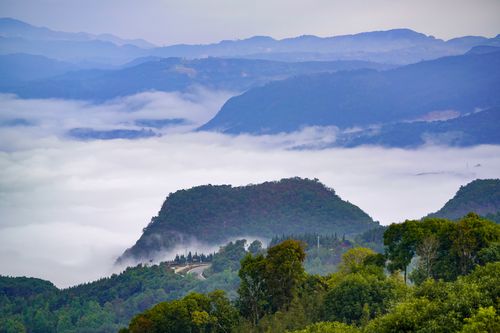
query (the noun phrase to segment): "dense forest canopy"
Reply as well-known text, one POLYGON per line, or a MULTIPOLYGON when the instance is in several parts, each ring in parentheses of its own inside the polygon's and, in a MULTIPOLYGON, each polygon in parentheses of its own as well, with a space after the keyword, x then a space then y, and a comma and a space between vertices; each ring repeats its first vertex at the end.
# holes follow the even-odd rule
POLYGON ((132 267, 117 275, 60 291, 49 282, 37 279, 0 277, 0 332, 115 332, 122 328, 122 332, 296 332, 426 332, 430 329, 434 332, 497 332, 500 324, 499 310, 500 288, 500 226, 472 213, 455 222, 446 219, 430 218, 420 221, 409 221, 371 230, 350 240, 337 235, 320 236, 320 248, 316 247, 319 234, 298 234, 294 236, 276 236, 267 250, 258 240, 248 244, 244 239, 229 243, 211 256, 212 266, 205 271, 206 280, 200 280, 190 274, 176 274, 170 263, 132 267), (359 245, 370 245, 381 241, 382 232, 386 250, 383 254, 359 245))
POLYGON ((123 254, 119 261, 130 259, 147 261, 178 244, 187 243, 193 239, 210 244, 220 244, 232 238, 252 236, 270 239, 273 235, 287 234, 311 233, 349 235, 357 234, 377 226, 370 217, 358 207, 340 198, 333 189, 328 188, 317 180, 290 178, 278 181, 240 187, 206 185, 178 191, 169 195, 164 202, 160 211, 151 221, 136 244, 123 254))
POLYGON ((431 217, 440 217, 454 220, 459 218, 472 211, 478 214, 489 218, 500 223, 499 215, 500 213, 500 179, 477 179, 464 186, 461 186, 455 196, 451 199, 438 211, 429 215, 431 217))
POLYGON ((189 308, 190 298, 203 299, 206 304, 211 304, 213 295, 192 294, 179 301, 161 303, 153 308, 136 316, 122 332, 293 332, 299 333, 330 332, 497 332, 500 328, 500 246, 500 226, 471 213, 456 222, 443 219, 427 219, 423 221, 409 221, 389 226, 384 235, 386 254, 379 254, 368 248, 354 247, 344 253, 337 272, 324 276, 310 275, 304 272, 305 244, 296 240, 285 240, 269 248, 267 253, 247 254, 241 262, 239 274, 241 280, 237 301, 233 304, 221 293, 219 303, 227 308, 225 317, 216 311, 220 305, 203 307, 196 301, 190 313, 177 320, 172 320, 182 307, 189 308), (406 272, 402 277, 400 271, 405 270, 413 257, 419 261, 411 276, 413 284, 406 284, 406 272))

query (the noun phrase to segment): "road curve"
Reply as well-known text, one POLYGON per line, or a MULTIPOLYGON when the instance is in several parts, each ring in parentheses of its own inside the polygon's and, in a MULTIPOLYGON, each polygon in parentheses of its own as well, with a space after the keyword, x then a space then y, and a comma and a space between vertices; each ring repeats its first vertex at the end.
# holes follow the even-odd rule
POLYGON ((203 276, 203 271, 210 267, 210 265, 208 264, 206 265, 200 265, 188 270, 186 273, 189 274, 194 274, 199 280, 203 280, 207 279, 203 276))

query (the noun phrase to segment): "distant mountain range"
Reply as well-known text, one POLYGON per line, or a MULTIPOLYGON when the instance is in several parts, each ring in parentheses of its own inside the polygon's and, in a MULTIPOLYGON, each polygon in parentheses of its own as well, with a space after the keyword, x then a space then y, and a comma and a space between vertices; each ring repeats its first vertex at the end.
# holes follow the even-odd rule
POLYGON ((234 134, 245 133, 259 134, 297 131, 306 126, 335 126, 340 128, 339 145, 378 144, 412 146, 423 143, 427 132, 439 134, 450 132, 459 132, 458 144, 498 143, 498 136, 500 95, 500 48, 489 48, 487 52, 472 52, 459 56, 446 57, 384 71, 363 70, 302 76, 275 82, 248 91, 227 101, 218 114, 200 129, 234 134), (473 124, 482 126, 479 128, 466 128, 473 124), (348 135, 341 135, 348 129, 348 135), (481 133, 483 127, 488 131, 481 133), (429 122, 439 120, 446 122, 429 122))
MULTIPOLYGON (((204 131, 218 131, 229 134, 270 134, 299 131, 305 127, 313 126, 338 128, 335 146, 382 145, 392 147, 416 147, 430 143, 463 146, 482 144, 498 144, 500 140, 500 34, 493 38, 466 36, 445 41, 407 29, 396 29, 330 37, 302 36, 277 40, 266 36, 202 45, 177 45, 158 47, 143 40, 129 40, 106 34, 72 33, 56 31, 4 17, 0 22, 0 93, 11 93, 23 98, 49 98, 74 99, 98 102, 147 91, 188 91, 194 86, 243 94, 229 99, 215 117, 198 129, 204 131)), ((156 125, 133 129, 111 128, 105 131, 88 128, 74 128, 67 133, 69 137, 83 139, 141 138, 159 135, 156 125)))
POLYGON ((213 89, 219 89, 237 92, 241 92, 253 87, 259 86, 271 81, 279 80, 298 75, 346 70, 352 70, 364 68, 381 70, 393 67, 364 61, 345 61, 289 63, 263 60, 210 58, 189 60, 178 58, 142 58, 119 69, 109 70, 96 69, 73 71, 64 74, 60 74, 71 67, 67 63, 55 61, 39 56, 17 54, 0 56, 0 68, 4 69, 7 79, 0 80, 0 91, 12 93, 24 98, 60 98, 79 99, 99 101, 139 93, 145 91, 182 91, 197 85, 213 89), (37 65, 42 69, 37 73, 30 74, 37 65))
POLYGON ((59 60, 82 64, 99 66, 120 65, 139 57, 173 57, 194 58, 217 57, 246 58, 298 62, 296 61, 307 61, 361 60, 380 63, 405 64, 452 55, 462 54, 474 46, 483 45, 500 46, 500 37, 488 38, 477 36, 460 37, 446 41, 429 36, 407 29, 396 29, 330 37, 302 36, 278 40, 264 36, 255 36, 247 39, 228 41, 203 45, 187 45, 183 44, 159 47, 141 39, 124 39, 108 34, 71 33, 56 31, 41 27, 36 27, 24 22, 10 18, 2 18, 0 22, 0 54, 21 53, 40 55, 59 60))
POLYGON ((310 233, 349 235, 358 234, 378 226, 368 215, 356 206, 338 197, 333 190, 326 187, 317 180, 293 178, 279 181, 240 187, 225 185, 218 186, 206 185, 178 191, 168 196, 157 216, 153 217, 136 244, 130 248, 119 258, 118 262, 139 261, 160 258, 163 252, 170 250, 177 246, 186 246, 194 241, 210 244, 222 244, 232 238, 251 236, 269 239, 276 235, 310 233))
POLYGON ((460 218, 470 212, 474 212, 485 217, 500 223, 500 179, 477 179, 464 186, 461 186, 454 197, 447 202, 441 209, 434 213, 428 215, 428 217, 437 217, 455 220, 460 218))
POLYGON ((394 30, 368 32, 350 35, 327 37, 320 37, 308 35, 278 40, 265 36, 257 36, 246 39, 233 41, 222 41, 216 44, 202 45, 175 45, 155 49, 153 54, 160 56, 180 56, 190 58, 196 58, 209 56, 222 57, 237 57, 289 61, 348 60, 362 60, 382 63, 401 64, 413 63, 424 60, 438 58, 443 56, 461 54, 478 45, 493 45, 500 46, 500 37, 488 38, 476 36, 470 36, 457 38, 446 41, 422 34, 409 29, 392 29, 394 30))
POLYGON ((0 18, 0 32, 3 37, 12 38, 20 38, 30 40, 59 41, 74 41, 83 42, 99 40, 98 41, 110 42, 119 46, 126 45, 132 45, 141 48, 151 48, 156 47, 155 45, 142 39, 123 39, 114 35, 105 33, 96 35, 84 32, 80 32, 76 33, 56 31, 43 27, 37 27, 22 21, 11 18, 0 18))

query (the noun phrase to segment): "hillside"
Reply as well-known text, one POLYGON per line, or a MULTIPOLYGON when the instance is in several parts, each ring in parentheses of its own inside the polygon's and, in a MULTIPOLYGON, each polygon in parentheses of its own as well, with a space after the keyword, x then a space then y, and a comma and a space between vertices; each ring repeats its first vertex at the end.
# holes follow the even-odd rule
POLYGON ((474 212, 480 215, 488 217, 492 219, 499 216, 500 210, 500 179, 479 179, 473 181, 465 186, 461 186, 455 196, 451 199, 438 211, 429 215, 429 217, 437 217, 451 219, 457 219, 463 216, 469 212, 474 212))
POLYGON ((148 260, 177 245, 187 243, 193 239, 206 243, 220 244, 231 238, 243 236, 252 236, 270 238, 275 235, 309 233, 334 234, 357 234, 377 226, 369 216, 356 206, 339 198, 333 190, 326 187, 317 180, 291 178, 278 181, 240 187, 206 185, 178 191, 168 196, 157 216, 153 217, 134 246, 125 251, 118 261, 133 260, 148 260))
POLYGON ((20 81, 34 80, 38 80, 54 76, 61 75, 72 70, 78 69, 78 67, 69 63, 58 61, 41 56, 38 56, 26 54, 10 54, 8 55, 0 55, 0 71, 2 75, 0 78, 0 89, 4 86, 8 86, 20 81))
POLYGON ((206 291, 229 286, 217 284, 216 278, 202 283, 198 282, 194 277, 184 277, 175 273, 163 262, 162 264, 149 267, 143 266, 130 267, 120 274, 114 274, 110 277, 66 289, 57 289, 48 281, 33 278, 0 276, 0 332, 117 332, 119 328, 127 323, 136 313, 144 310, 162 301, 180 298, 192 290, 206 291))
POLYGON ((305 126, 336 126, 341 129, 412 120, 416 120, 438 111, 455 111, 463 114, 472 112, 478 108, 487 108, 500 105, 500 52, 482 54, 471 54, 442 58, 380 72, 365 70, 303 76, 272 83, 248 91, 227 101, 216 116, 199 129, 234 133, 273 133, 297 131, 305 126))
POLYGON ((396 123, 374 128, 340 135, 334 145, 351 147, 368 144, 395 147, 413 148, 426 144, 436 144, 452 146, 468 146, 484 144, 500 144, 500 107, 496 107, 446 120, 422 121, 396 123))
MULTIPOLYGON (((259 60, 210 58, 190 60, 178 58, 143 58, 127 65, 123 68, 111 70, 87 70, 75 71, 62 75, 32 82, 10 82, 11 86, 0 87, 1 91, 14 93, 23 98, 64 98, 94 100, 105 100, 121 96, 130 95, 146 91, 183 91, 198 85, 213 89, 219 89, 238 92, 273 81, 299 75, 326 72, 334 72, 344 70, 368 69, 384 70, 391 66, 361 61, 303 62, 293 63, 259 60)), ((32 65, 25 61, 25 66, 28 70, 32 65)), ((27 71, 18 65, 18 70, 27 71)), ((4 60, 0 57, 0 67, 4 60)))

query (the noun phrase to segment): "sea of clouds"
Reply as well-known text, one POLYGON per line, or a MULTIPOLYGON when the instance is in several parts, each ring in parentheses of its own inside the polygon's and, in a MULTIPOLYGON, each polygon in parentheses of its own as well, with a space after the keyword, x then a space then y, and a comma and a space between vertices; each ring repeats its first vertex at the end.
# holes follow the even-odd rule
POLYGON ((128 247, 134 244, 149 221, 159 210, 169 192, 204 184, 230 184, 235 186, 297 176, 315 178, 332 188, 344 199, 357 205, 383 224, 421 217, 440 208, 463 185, 477 178, 498 178, 500 174, 500 146, 479 146, 467 148, 452 148, 444 146, 427 146, 411 150, 376 147, 340 148, 324 148, 335 141, 337 128, 306 128, 296 133, 260 136, 243 135, 235 136, 191 131, 212 117, 232 93, 197 88, 188 93, 143 93, 97 105, 79 101, 57 100, 21 100, 12 95, 0 95, 0 249, 1 275, 32 276, 50 280, 61 288, 106 276, 115 270, 112 262, 128 247), (135 140, 76 140, 66 135, 69 129, 82 127, 98 129, 135 128, 134 119, 175 119, 187 119, 187 124, 162 129, 159 136, 135 140))

